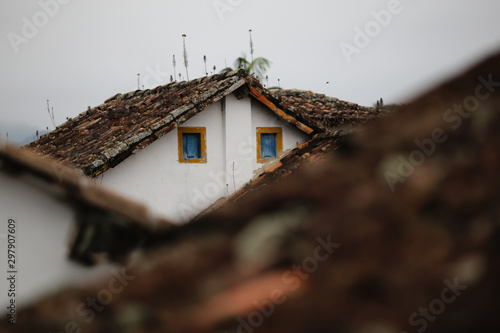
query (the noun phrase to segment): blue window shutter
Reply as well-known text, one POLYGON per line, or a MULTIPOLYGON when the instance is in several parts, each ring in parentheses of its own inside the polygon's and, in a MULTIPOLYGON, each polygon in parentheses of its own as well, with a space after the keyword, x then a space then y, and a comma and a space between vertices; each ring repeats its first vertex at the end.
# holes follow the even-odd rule
POLYGON ((276 139, 276 133, 261 133, 261 158, 275 158, 276 156, 276 148, 277 144, 276 139))
POLYGON ((201 158, 201 137, 200 133, 184 133, 182 134, 183 142, 183 157, 186 159, 197 159, 201 158))

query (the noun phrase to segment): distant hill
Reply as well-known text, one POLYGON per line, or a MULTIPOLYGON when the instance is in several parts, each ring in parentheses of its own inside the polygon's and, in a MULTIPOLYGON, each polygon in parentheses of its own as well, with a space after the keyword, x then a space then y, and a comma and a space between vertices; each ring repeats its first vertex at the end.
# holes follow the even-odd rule
POLYGON ((6 139, 8 133, 8 142, 21 146, 30 143, 36 139, 36 131, 39 131, 39 135, 46 133, 46 129, 40 129, 26 124, 12 123, 2 121, 0 124, 0 136, 2 139, 6 139))

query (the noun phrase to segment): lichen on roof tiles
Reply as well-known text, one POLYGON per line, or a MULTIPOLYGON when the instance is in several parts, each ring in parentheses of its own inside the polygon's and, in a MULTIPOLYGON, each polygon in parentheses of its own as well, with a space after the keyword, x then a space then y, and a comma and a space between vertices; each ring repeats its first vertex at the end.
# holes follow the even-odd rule
POLYGON ((38 154, 51 156, 62 163, 83 170, 88 176, 95 176, 120 162, 124 157, 136 152, 166 133, 166 129, 171 130, 211 104, 219 100, 234 90, 245 84, 246 73, 242 70, 238 70, 184 82, 175 82, 164 85, 151 90, 138 90, 123 94, 117 94, 106 100, 103 104, 82 113, 76 117, 59 126, 53 131, 44 135, 38 140, 26 146, 38 154))
POLYGON ((340 100, 336 98, 308 91, 298 90, 297 89, 287 90, 274 89, 272 92, 284 107, 301 115, 309 121, 322 128, 326 128, 331 130, 338 126, 349 125, 353 125, 365 122, 379 118, 387 113, 387 111, 370 107, 361 106, 355 103, 340 100))

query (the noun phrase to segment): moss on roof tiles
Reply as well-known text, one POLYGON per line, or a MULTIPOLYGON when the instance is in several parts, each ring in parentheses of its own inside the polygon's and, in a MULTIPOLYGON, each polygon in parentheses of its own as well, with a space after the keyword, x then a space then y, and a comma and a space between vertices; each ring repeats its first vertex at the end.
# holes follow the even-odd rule
POLYGON ((313 123, 318 127, 333 130, 338 126, 349 125, 354 125, 379 118, 387 113, 387 111, 369 107, 361 106, 357 104, 309 91, 293 89, 291 90, 272 90, 272 92, 284 107, 299 114, 308 121, 313 123))
POLYGON ((177 126, 170 126, 173 122, 182 123, 211 104, 219 100, 245 83, 246 74, 242 69, 231 72, 205 77, 187 82, 175 82, 149 90, 138 90, 123 94, 117 94, 107 100, 101 105, 83 112, 75 118, 68 121, 25 147, 39 154, 52 156, 62 163, 83 170, 88 176, 95 176, 102 171, 119 163, 125 155, 134 153, 148 144, 141 144, 146 140, 150 141, 160 137, 166 133, 165 129, 171 130, 177 126))

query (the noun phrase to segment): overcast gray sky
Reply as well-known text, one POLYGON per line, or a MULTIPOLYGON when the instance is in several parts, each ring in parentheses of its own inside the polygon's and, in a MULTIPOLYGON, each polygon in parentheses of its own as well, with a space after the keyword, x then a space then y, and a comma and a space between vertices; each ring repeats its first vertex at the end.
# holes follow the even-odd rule
POLYGON ((57 124, 86 110, 88 106, 96 106, 112 95, 137 89, 137 73, 141 73, 141 84, 148 88, 168 83, 173 70, 172 55, 177 57, 177 73, 185 73, 182 58, 182 34, 187 34, 190 79, 204 75, 203 55, 207 55, 209 72, 214 65, 220 70, 244 52, 249 53, 249 29, 253 30, 255 56, 267 57, 273 64, 268 73, 270 86, 277 86, 279 78, 281 87, 310 90, 364 105, 371 105, 382 96, 386 103, 404 102, 496 51, 500 50, 500 1, 492 0, 203 0, 2 0, 0 4, 0 49, 2 74, 0 78, 0 132, 4 137, 8 130, 10 140, 19 142, 39 129, 53 128, 46 107, 46 99, 50 100, 57 124))

